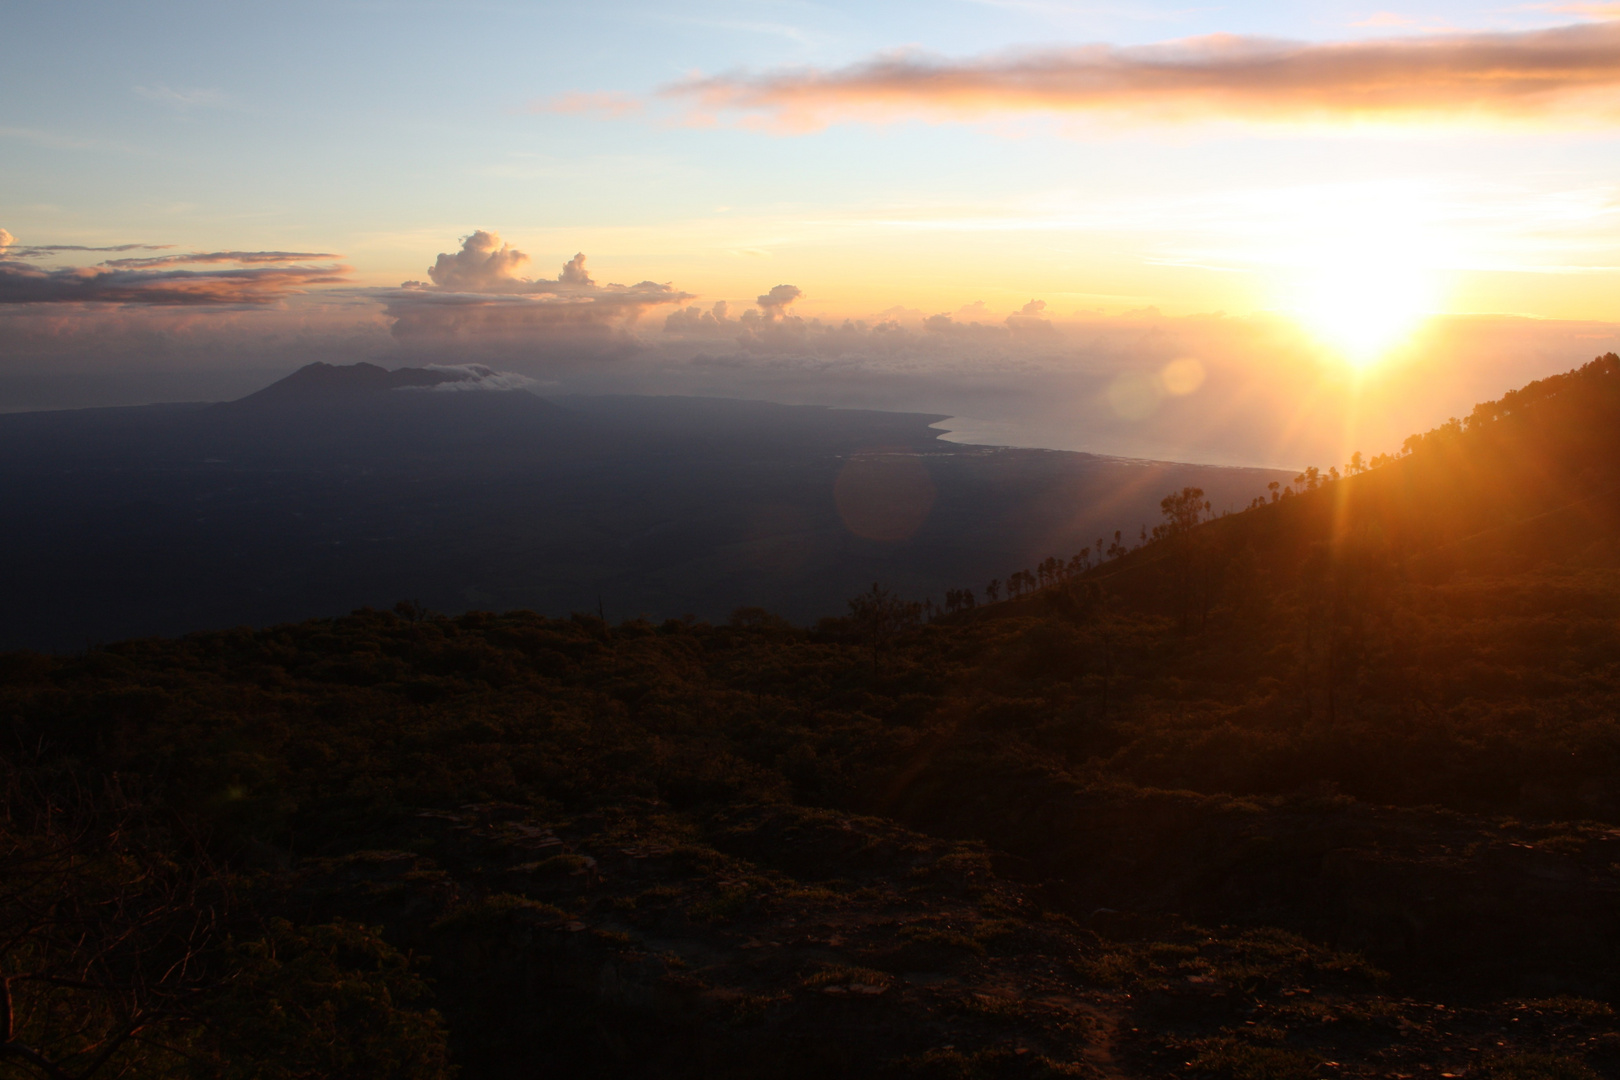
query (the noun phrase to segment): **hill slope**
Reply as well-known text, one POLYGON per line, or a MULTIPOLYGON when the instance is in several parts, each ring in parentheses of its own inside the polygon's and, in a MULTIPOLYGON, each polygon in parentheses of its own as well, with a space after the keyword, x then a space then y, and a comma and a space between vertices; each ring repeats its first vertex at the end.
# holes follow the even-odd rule
MULTIPOLYGON (((55 798, 78 846, 155 866, 191 866, 234 896, 234 939, 320 941, 357 921, 380 928, 380 942, 325 954, 358 985, 375 985, 385 948, 415 954, 438 1014, 400 980, 398 1005, 363 1013, 388 1039, 326 1043, 369 1063, 382 1045, 406 1047, 394 1075, 435 1076, 437 1045, 470 1076, 1085 1076, 1586 1078, 1618 1071, 1620 772, 1620 558, 1599 495, 1614 459, 1595 460, 1618 421, 1607 357, 1491 417, 1419 440, 1395 462, 1199 525, 1173 501, 1157 542, 1018 596, 926 621, 880 589, 809 631, 747 609, 724 625, 467 613, 450 619, 409 606, 293 625, 124 643, 69 658, 13 654, 0 662, 0 715, 11 719, 6 869, 41 842, 27 814, 55 798)), ((196 1006, 160 1019, 220 1055, 308 1053, 300 1028, 237 1031, 223 1006, 196 1006)), ((232 983, 198 977, 194 999, 252 1010, 308 993, 203 940, 198 954, 248 973, 232 983)), ((90 991, 39 980, 21 985, 65 1014, 90 991)), ((45 975, 38 931, 0 958, 45 975)), ((0 875, 0 913, 26 906, 11 872, 0 875)))

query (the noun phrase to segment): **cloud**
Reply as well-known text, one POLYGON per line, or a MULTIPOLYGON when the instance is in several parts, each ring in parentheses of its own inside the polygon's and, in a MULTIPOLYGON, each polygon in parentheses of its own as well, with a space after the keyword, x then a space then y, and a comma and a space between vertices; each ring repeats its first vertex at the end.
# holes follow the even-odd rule
POLYGON ((200 306, 269 303, 316 285, 341 283, 347 279, 335 268, 284 267, 272 269, 244 269, 209 272, 193 271, 148 272, 89 269, 42 270, 17 264, 0 264, 0 304, 93 303, 200 306))
MULTIPOLYGON (((789 284, 781 284, 758 296, 753 307, 744 309, 738 318, 730 318, 727 301, 718 301, 706 312, 696 305, 672 312, 665 320, 665 332, 689 337, 729 337, 751 352, 801 351, 815 346, 814 335, 834 332, 838 328, 824 324, 819 320, 806 320, 788 313, 790 306, 804 295, 799 287, 789 284)), ((860 332, 865 334, 866 324, 862 323, 860 332)), ((854 329, 854 324, 846 321, 845 326, 854 329)))
MULTIPOLYGON (((262 265, 296 263, 317 260, 332 260, 341 257, 332 253, 287 252, 275 251, 221 251, 217 252, 181 254, 168 256, 129 258, 107 260, 99 265, 121 269, 153 269, 177 265, 233 263, 245 265, 262 265)), ((132 246, 99 250, 129 250, 132 246)))
POLYGON ((706 334, 735 331, 739 321, 728 317, 729 305, 725 300, 715 301, 708 312, 697 306, 692 306, 672 312, 665 319, 665 331, 671 333, 696 334, 706 334))
POLYGON ((1056 329, 1046 314, 1047 302, 1037 299, 1032 299, 1019 310, 1008 315, 998 323, 991 321, 994 317, 981 300, 965 306, 954 313, 939 313, 921 320, 924 332, 962 343, 970 340, 984 347, 1017 339, 1025 341, 1056 335, 1056 329))
POLYGON ((1511 388, 1620 346, 1620 326, 1492 317, 1435 319, 1397 356, 1358 374, 1284 316, 1165 316, 1153 311, 1047 318, 1052 309, 1023 307, 1010 320, 1033 318, 1051 327, 1031 333, 1013 331, 1007 315, 975 327, 949 318, 946 331, 925 330, 925 318, 834 321, 793 315, 769 324, 755 310, 752 328, 708 335, 671 333, 619 364, 583 367, 557 377, 568 393, 687 394, 947 414, 963 419, 939 426, 966 433, 961 441, 1058 448, 1154 459, 1290 466, 1341 464, 1354 449, 1370 454, 1397 448, 1410 431, 1425 430, 1511 388))
POLYGON ((775 286, 767 293, 758 297, 756 301, 766 321, 772 321, 782 316, 790 305, 802 296, 802 291, 796 286, 783 284, 775 286))
POLYGON ((1580 17, 1598 20, 1620 19, 1620 3, 1610 2, 1590 2, 1586 3, 1532 4, 1529 9, 1546 11, 1558 14, 1575 15, 1580 17))
POLYGON ((1005 321, 1006 326, 1014 335, 1039 336, 1056 334, 1053 325, 1044 315, 1047 305, 1044 300, 1032 299, 1018 311, 1009 315, 1005 321))
MULTIPOLYGON (((1507 389, 1620 346, 1620 326, 1503 318, 1438 320, 1392 360, 1356 376, 1283 317, 1162 316, 1150 311, 1064 318, 1037 299, 1008 312, 977 303, 936 315, 894 307, 864 319, 825 319, 795 313, 797 288, 771 288, 749 303, 686 304, 692 298, 668 285, 598 285, 576 256, 553 278, 525 279, 521 255, 491 234, 460 267, 490 290, 462 293, 433 283, 392 290, 311 290, 282 304, 224 307, 155 303, 150 292, 135 303, 15 303, 0 308, 0 400, 37 407, 239 396, 312 359, 435 366, 455 374, 438 392, 510 389, 538 377, 565 393, 675 393, 946 414, 962 440, 1041 446, 1162 459, 1297 466, 1342 462, 1351 450, 1375 453, 1507 389), (674 307, 661 334, 643 334, 634 317, 663 303, 674 307)), ((135 280, 149 290, 175 287, 169 274, 294 271, 298 264, 204 265, 197 268, 91 269, 104 300, 109 282, 135 280)), ((40 278, 52 272, 0 258, 4 282, 24 268, 40 278)))
POLYGON ((1058 333, 1046 314, 1047 302, 1033 298, 1019 310, 999 319, 980 300, 955 312, 929 315, 914 309, 893 306, 867 319, 824 320, 793 315, 789 309, 804 294, 799 287, 784 283, 757 297, 754 305, 732 318, 726 301, 718 301, 708 310, 693 305, 673 312, 665 318, 665 332, 683 338, 730 339, 751 355, 845 358, 873 354, 893 357, 902 354, 921 360, 940 354, 940 348, 1000 349, 1019 344, 1034 344, 1058 333))
POLYGON ((498 371, 482 364, 447 365, 443 364, 429 364, 427 369, 447 373, 457 377, 425 386, 409 386, 398 388, 402 391, 435 392, 499 391, 525 389, 538 385, 537 381, 519 373, 498 371))
POLYGON ((393 337, 406 351, 470 350, 505 359, 579 359, 624 354, 640 347, 629 330, 649 308, 686 302, 694 297, 666 283, 643 281, 633 285, 597 284, 586 270, 586 256, 580 252, 564 264, 555 280, 523 278, 518 271, 530 261, 528 255, 506 243, 496 233, 480 230, 464 238, 459 251, 440 254, 428 271, 429 283, 411 282, 379 294, 393 323, 393 337))
POLYGON ((574 285, 589 286, 594 284, 585 268, 586 258, 583 252, 579 252, 563 266, 558 278, 559 283, 574 285))
POLYGON ((536 113, 549 113, 567 115, 594 115, 606 118, 615 119, 642 112, 643 104, 631 95, 621 92, 586 92, 574 91, 530 104, 528 111, 536 113))
POLYGON ((516 277, 517 270, 530 259, 527 255, 503 243, 497 235, 480 230, 463 239, 462 248, 457 252, 439 254, 434 265, 427 270, 432 284, 443 290, 476 292, 507 291, 509 286, 522 280, 516 277))
POLYGON ((1109 114, 1160 120, 1228 119, 1255 122, 1525 120, 1612 118, 1620 114, 1620 23, 1598 22, 1525 32, 1457 33, 1325 43, 1306 43, 1237 35, 1215 35, 1140 47, 1100 45, 1015 51, 959 60, 910 51, 885 54, 836 70, 807 68, 693 78, 663 89, 664 97, 688 103, 698 121, 733 113, 744 122, 789 132, 813 130, 841 120, 882 121, 911 117, 939 120, 970 120, 1011 113, 1109 114))
POLYGON ((107 246, 95 246, 54 244, 15 246, 15 238, 7 233, 8 240, 6 244, 0 244, 0 255, 12 258, 43 258, 62 253, 95 252, 121 252, 139 250, 167 250, 174 245, 134 244, 126 244, 107 246))
MULTIPOLYGON (((444 292, 509 294, 514 293, 551 294, 574 288, 590 289, 595 284, 586 270, 586 256, 579 252, 563 266, 555 280, 522 278, 517 272, 531 260, 527 254, 511 247, 496 234, 482 230, 463 238, 461 250, 453 253, 440 253, 428 273, 432 286, 444 292)), ((404 287, 419 287, 421 283, 407 282, 404 287)))
POLYGON ((122 304, 166 306, 263 305, 316 286, 345 282, 346 268, 332 264, 314 266, 294 264, 336 256, 321 254, 242 251, 110 260, 94 266, 50 268, 23 261, 63 252, 154 250, 156 245, 118 245, 110 247, 71 245, 18 246, 7 232, 0 247, 0 305, 53 304, 122 304), (188 264, 235 264, 227 268, 199 270, 174 268, 188 264))

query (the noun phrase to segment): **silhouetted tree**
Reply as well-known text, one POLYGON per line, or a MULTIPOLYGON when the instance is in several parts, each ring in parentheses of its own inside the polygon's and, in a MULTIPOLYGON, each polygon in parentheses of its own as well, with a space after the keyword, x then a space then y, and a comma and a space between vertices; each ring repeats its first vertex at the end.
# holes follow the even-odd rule
POLYGON ((1162 499, 1160 504, 1164 523, 1154 529, 1154 539, 1168 538, 1186 534, 1196 527, 1211 508, 1211 504, 1204 499, 1205 492, 1200 488, 1189 486, 1162 499))
POLYGON ((890 590, 874 582, 869 590, 858 595, 848 602, 851 619, 870 643, 874 675, 878 671, 881 655, 898 633, 916 625, 921 615, 921 604, 902 600, 890 590))

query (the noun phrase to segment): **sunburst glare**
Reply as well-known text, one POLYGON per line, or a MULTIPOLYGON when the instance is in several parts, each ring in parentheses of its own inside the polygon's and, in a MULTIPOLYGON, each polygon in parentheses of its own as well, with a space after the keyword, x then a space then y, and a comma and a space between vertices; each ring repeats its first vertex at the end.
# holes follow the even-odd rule
POLYGON ((1372 255, 1362 258, 1339 258, 1318 270, 1302 283, 1296 314, 1303 325, 1316 337, 1350 363, 1361 368, 1376 363, 1408 339, 1434 309, 1439 292, 1433 271, 1372 255))
POLYGON ((1382 204, 1352 203, 1333 208, 1332 219, 1301 230, 1309 239, 1291 246, 1281 260, 1289 275, 1281 289, 1284 309, 1316 340, 1351 365, 1361 369, 1375 364, 1405 343, 1442 304, 1441 272, 1446 244, 1417 216, 1382 204))

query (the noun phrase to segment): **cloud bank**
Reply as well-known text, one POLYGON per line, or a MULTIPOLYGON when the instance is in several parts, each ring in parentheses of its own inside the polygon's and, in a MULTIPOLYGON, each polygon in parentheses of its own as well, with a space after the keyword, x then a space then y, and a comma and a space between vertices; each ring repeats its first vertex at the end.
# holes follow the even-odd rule
POLYGON ((506 244, 496 233, 480 230, 464 238, 459 251, 440 254, 428 271, 429 282, 412 281, 377 295, 385 302, 384 314, 393 320, 392 334, 402 350, 413 353, 449 350, 486 359, 548 361, 586 360, 626 354, 640 347, 630 328, 650 309, 694 298, 669 284, 643 281, 633 285, 598 284, 589 274, 583 252, 564 263, 556 278, 531 279, 519 275, 530 256, 506 244))
POLYGON ((688 394, 948 414, 961 440, 1212 463, 1298 465, 1341 463, 1352 449, 1374 454, 1514 386, 1620 347, 1620 326, 1503 318, 1436 320, 1403 353, 1359 376, 1284 317, 1163 316, 1151 310, 1111 316, 1056 309, 1040 296, 995 309, 980 301, 942 312, 892 308, 859 318, 826 318, 803 313, 805 291, 791 282, 764 287, 749 299, 697 299, 667 283, 601 284, 582 253, 561 263, 554 275, 528 276, 529 257, 491 232, 475 232, 427 266, 426 279, 391 289, 323 289, 318 282, 341 278, 324 253, 230 250, 119 255, 88 268, 51 268, 5 233, 0 241, 0 409, 240 396, 311 360, 435 368, 450 373, 435 393, 528 387, 547 393, 688 394))
POLYGON ((1620 115, 1620 22, 1603 22, 1524 32, 1446 34, 1331 43, 1305 43, 1239 35, 1215 35, 1140 47, 1100 45, 1014 51, 963 60, 911 52, 885 54, 838 69, 805 68, 693 78, 664 88, 663 97, 686 103, 700 120, 727 114, 780 131, 808 131, 842 120, 879 121, 910 117, 969 120, 1000 114, 1033 112, 1110 114, 1162 120, 1227 119, 1252 122, 1530 120, 1561 118, 1610 120, 1620 115))

